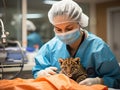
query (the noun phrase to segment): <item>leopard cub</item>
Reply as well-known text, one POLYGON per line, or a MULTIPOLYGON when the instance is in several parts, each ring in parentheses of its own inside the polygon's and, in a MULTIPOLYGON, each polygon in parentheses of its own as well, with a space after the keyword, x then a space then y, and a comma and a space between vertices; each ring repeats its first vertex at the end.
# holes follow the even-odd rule
POLYGON ((83 80, 87 78, 87 74, 85 70, 81 64, 80 62, 80 58, 78 57, 74 58, 70 57, 72 58, 68 58, 64 59, 60 58, 59 61, 61 69, 60 73, 64 74, 70 78, 74 80, 78 83, 83 80))

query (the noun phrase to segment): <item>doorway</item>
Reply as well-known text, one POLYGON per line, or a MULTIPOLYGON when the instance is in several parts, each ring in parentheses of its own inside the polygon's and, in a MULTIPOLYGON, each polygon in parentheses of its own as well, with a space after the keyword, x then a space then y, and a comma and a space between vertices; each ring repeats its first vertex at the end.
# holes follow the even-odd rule
POLYGON ((120 63, 120 7, 116 7, 118 8, 112 8, 108 9, 107 14, 107 18, 108 16, 107 21, 107 39, 108 43, 110 46, 112 50, 116 56, 119 63, 120 63))

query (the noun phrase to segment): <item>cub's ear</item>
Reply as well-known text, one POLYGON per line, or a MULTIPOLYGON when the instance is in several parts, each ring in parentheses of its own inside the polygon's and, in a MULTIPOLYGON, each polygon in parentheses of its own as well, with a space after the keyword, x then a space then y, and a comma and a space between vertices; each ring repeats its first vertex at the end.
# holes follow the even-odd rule
POLYGON ((60 57, 59 60, 60 65, 62 65, 63 61, 62 57, 61 59, 60 57))
POLYGON ((80 59, 81 58, 77 57, 73 60, 78 64, 80 63, 80 59))

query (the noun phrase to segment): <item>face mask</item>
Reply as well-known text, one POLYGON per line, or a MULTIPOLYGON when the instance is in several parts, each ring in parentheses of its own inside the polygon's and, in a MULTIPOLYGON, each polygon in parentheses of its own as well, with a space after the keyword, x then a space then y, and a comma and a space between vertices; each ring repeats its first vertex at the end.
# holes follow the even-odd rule
POLYGON ((80 36, 80 30, 78 29, 77 29, 64 33, 59 33, 61 34, 56 33, 56 35, 63 43, 67 44, 71 44, 75 42, 80 36))

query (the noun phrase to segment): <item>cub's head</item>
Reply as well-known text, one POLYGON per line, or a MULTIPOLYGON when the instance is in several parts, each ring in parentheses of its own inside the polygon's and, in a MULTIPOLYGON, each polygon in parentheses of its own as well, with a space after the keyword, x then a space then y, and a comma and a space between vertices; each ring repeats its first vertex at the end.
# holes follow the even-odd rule
POLYGON ((68 58, 64 59, 60 58, 59 61, 61 69, 61 72, 59 73, 62 73, 69 77, 73 77, 71 76, 77 73, 78 73, 80 65, 80 58, 76 57, 78 58, 68 58))

